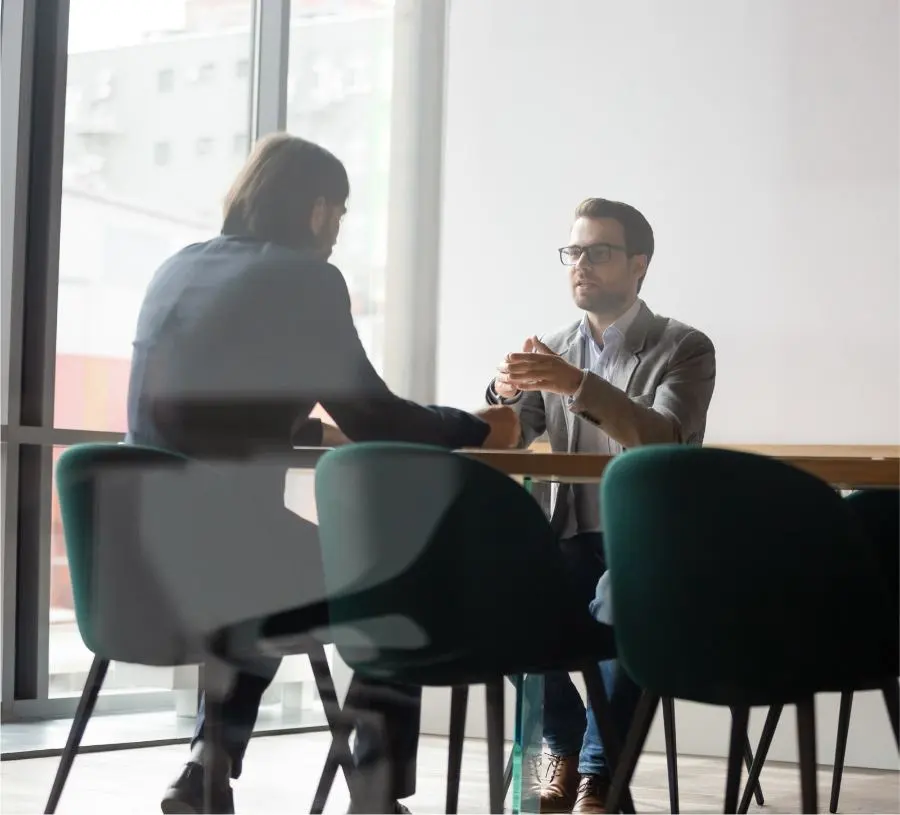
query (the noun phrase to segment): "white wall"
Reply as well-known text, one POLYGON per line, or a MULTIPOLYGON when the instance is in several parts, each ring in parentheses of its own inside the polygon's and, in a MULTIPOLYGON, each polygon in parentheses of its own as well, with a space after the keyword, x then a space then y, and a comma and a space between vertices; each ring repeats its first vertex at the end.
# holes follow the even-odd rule
MULTIPOLYGON (((524 338, 576 319, 555 249, 566 242, 573 207, 586 196, 614 197, 638 206, 654 225, 658 247, 643 294, 651 308, 702 328, 718 346, 718 374, 707 441, 794 443, 899 443, 900 435, 900 21, 894 0, 453 0, 450 13, 437 397, 442 402, 476 405, 503 354, 519 347, 524 338)), ((897 759, 879 698, 865 694, 854 707, 847 765, 896 768, 897 759)), ((682 753, 721 754, 727 743, 727 713, 681 704, 678 737, 682 753)), ((820 699, 820 759, 826 763, 833 754, 836 699, 820 699)), ((795 760, 791 712, 772 748, 772 760, 795 760)), ((425 729, 442 732, 443 708, 425 712, 425 729)), ((650 748, 661 749, 660 734, 653 733, 650 748)))
POLYGON ((613 197, 638 205, 654 226, 658 248, 643 293, 650 307, 707 331, 717 346, 718 374, 708 429, 708 441, 795 443, 900 443, 900 267, 898 7, 896 0, 530 0, 454 0, 450 16, 442 247, 438 398, 466 405, 478 400, 498 361, 527 337, 575 319, 556 248, 566 242, 573 208, 585 196, 613 197))

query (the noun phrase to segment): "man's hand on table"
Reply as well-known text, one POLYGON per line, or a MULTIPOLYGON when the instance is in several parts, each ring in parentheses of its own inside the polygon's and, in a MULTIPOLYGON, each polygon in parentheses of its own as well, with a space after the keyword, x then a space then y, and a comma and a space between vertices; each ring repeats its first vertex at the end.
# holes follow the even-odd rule
POLYGON ((511 407, 499 405, 487 407, 477 411, 475 415, 490 425, 489 435, 482 444, 482 449, 506 449, 518 446, 521 436, 521 428, 518 415, 511 407))

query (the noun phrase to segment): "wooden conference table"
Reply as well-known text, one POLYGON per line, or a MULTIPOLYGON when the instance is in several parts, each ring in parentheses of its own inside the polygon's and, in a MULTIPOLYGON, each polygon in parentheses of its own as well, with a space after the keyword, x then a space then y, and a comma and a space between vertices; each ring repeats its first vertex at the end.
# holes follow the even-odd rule
MULTIPOLYGON (((706 446, 721 447, 770 456, 817 476, 837 489, 848 490, 867 488, 900 488, 900 445, 779 445, 730 444, 706 446)), ((481 461, 519 480, 567 483, 598 483, 613 456, 605 455, 551 452, 546 444, 538 442, 527 450, 492 451, 467 449, 458 452, 481 461)), ((539 803, 525 780, 524 768, 539 758, 542 749, 543 711, 543 679, 538 676, 527 676, 518 682, 515 724, 512 794, 513 813, 539 812, 539 803)), ((311 481, 311 469, 291 470, 286 487, 286 506, 313 523, 317 521, 311 481)))
MULTIPOLYGON (((811 473, 839 489, 900 487, 900 445, 768 445, 734 444, 730 445, 706 445, 749 452, 772 457, 811 473)), ((613 457, 607 455, 551 452, 546 445, 538 443, 528 450, 514 451, 464 450, 464 454, 482 461, 512 476, 540 481, 554 481, 566 483, 587 483, 599 481, 606 467, 613 457)))

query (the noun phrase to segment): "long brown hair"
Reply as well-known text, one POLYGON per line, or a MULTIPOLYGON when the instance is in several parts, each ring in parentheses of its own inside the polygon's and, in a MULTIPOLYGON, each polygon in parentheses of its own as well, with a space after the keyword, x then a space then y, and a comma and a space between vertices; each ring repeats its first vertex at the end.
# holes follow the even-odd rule
POLYGON ((349 195, 349 181, 345 167, 339 159, 326 149, 312 142, 284 133, 275 133, 258 141, 225 197, 222 234, 257 238, 296 248, 307 248, 314 245, 315 237, 310 228, 310 219, 316 199, 323 198, 331 205, 344 205, 349 195))

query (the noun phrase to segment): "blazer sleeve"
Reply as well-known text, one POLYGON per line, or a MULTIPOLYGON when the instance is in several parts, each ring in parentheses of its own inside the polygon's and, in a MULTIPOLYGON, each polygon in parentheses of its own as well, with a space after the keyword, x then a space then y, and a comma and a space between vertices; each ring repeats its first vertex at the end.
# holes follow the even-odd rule
POLYGON ((318 281, 318 302, 321 309, 316 318, 321 330, 312 333, 321 337, 321 347, 313 354, 318 360, 320 386, 318 400, 348 438, 355 441, 393 440, 432 444, 450 448, 480 447, 488 436, 489 430, 487 423, 467 412, 455 408, 439 406, 423 406, 394 395, 373 367, 358 336, 352 317, 349 293, 343 277, 335 267, 329 265, 318 281))
POLYGON ((652 403, 648 404, 641 398, 632 398, 595 374, 587 373, 580 389, 571 402, 570 409, 586 420, 600 427, 612 438, 626 448, 655 443, 674 443, 697 444, 702 442, 708 410, 714 389, 716 370, 714 346, 707 336, 696 330, 688 332, 674 350, 664 375, 655 392, 652 403))

